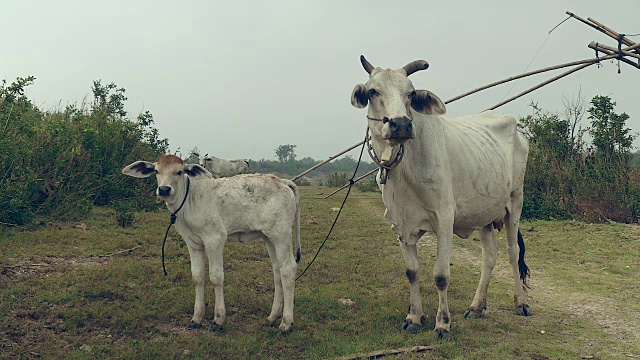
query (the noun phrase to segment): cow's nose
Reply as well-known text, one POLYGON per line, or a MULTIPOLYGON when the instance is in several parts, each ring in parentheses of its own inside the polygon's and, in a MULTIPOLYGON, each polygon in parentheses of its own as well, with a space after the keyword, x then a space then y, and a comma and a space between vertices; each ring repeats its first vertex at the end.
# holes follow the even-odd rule
POLYGON ((158 187, 158 195, 161 196, 169 196, 171 191, 171 187, 167 186, 162 186, 158 187))
POLYGON ((402 138, 404 139, 413 138, 413 127, 412 120, 407 117, 402 117, 398 118, 394 118, 389 121, 389 126, 391 133, 391 138, 402 138))

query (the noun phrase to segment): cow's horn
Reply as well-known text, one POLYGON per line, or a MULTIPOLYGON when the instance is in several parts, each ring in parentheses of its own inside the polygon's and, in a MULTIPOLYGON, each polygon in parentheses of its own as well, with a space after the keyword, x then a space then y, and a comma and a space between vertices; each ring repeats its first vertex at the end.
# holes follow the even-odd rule
POLYGON ((428 62, 424 60, 415 60, 404 66, 403 68, 408 76, 418 71, 422 70, 426 70, 429 66, 428 62))
POLYGON ((361 55, 360 58, 360 60, 364 68, 367 72, 367 73, 371 74, 371 73, 374 68, 374 66, 369 63, 364 56, 365 55, 361 55))

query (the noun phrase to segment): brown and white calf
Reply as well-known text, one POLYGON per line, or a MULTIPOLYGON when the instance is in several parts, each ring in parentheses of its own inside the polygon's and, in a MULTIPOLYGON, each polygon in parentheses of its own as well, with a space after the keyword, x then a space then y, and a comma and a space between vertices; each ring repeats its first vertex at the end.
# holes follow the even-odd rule
POLYGON ((222 328, 226 315, 223 288, 224 277, 223 266, 223 249, 229 235, 236 235, 241 242, 248 243, 259 238, 264 239, 272 263, 275 286, 274 301, 266 323, 273 326, 279 317, 283 317, 278 329, 283 332, 288 331, 293 323, 294 289, 297 267, 301 252, 300 239, 300 210, 298 189, 292 181, 281 179, 273 175, 251 174, 215 179, 208 170, 197 164, 187 164, 176 155, 164 155, 156 162, 137 161, 122 169, 123 174, 141 178, 156 174, 158 184, 156 195, 165 202, 171 213, 176 215, 176 228, 186 243, 190 254, 192 275, 195 283, 195 298, 194 313, 189 328, 196 328, 201 325, 205 311, 204 290, 206 257, 209 263, 209 277, 215 291, 214 319, 210 329, 216 331, 222 328), (294 259, 292 245, 292 229, 295 225, 296 231, 296 258, 294 259))

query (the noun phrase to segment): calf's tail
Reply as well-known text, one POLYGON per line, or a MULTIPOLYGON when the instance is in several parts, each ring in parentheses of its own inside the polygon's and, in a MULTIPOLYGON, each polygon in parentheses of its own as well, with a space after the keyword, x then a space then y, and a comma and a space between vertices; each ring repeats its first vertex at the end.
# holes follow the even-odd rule
POLYGON ((299 263, 301 256, 301 243, 300 210, 300 196, 299 191, 296 184, 292 182, 289 185, 294 194, 295 201, 296 205, 295 219, 296 237, 296 262, 299 263))

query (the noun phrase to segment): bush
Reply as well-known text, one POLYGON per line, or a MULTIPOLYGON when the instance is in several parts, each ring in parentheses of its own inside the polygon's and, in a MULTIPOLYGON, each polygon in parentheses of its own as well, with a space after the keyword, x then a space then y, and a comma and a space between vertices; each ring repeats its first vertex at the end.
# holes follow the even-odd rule
POLYGON ((340 187, 348 183, 349 181, 349 176, 347 173, 343 172, 334 172, 330 174, 329 175, 326 181, 326 186, 333 187, 340 187))
POLYGON ((311 185, 310 181, 306 178, 304 177, 302 177, 294 181, 296 185, 301 186, 309 186, 311 185))
POLYGON ((533 105, 534 115, 521 119, 521 130, 527 135, 530 145, 524 188, 523 218, 536 219, 567 219, 571 218, 592 221, 613 220, 619 222, 637 222, 637 209, 640 198, 640 175, 631 166, 631 144, 635 137, 625 125, 628 116, 624 113, 619 115, 612 112, 615 104, 609 97, 596 96, 591 102, 591 106, 588 110, 592 124, 589 130, 594 140, 594 146, 585 149, 582 138, 585 131, 576 127, 577 123, 548 113, 533 105))
POLYGON ((361 180, 361 181, 357 183, 357 187, 360 191, 365 192, 381 192, 379 188, 375 177, 372 177, 365 180, 361 180))
POLYGON ((166 151, 168 144, 166 139, 160 140, 156 129, 152 129, 153 119, 149 112, 142 114, 134 121, 124 118, 124 89, 119 89, 113 84, 103 86, 99 81, 93 82, 94 101, 89 109, 69 106, 62 110, 44 112, 36 108, 24 95, 24 88, 33 82, 34 77, 20 79, 8 86, 3 82, 0 88, 0 123, 4 124, 3 133, 7 135, 0 137, 0 187, 4 189, 0 194, 0 222, 18 225, 27 224, 38 216, 53 219, 78 219, 87 215, 94 205, 109 205, 115 200, 127 201, 137 208, 143 209, 157 207, 149 195, 156 186, 150 181, 140 181, 124 176, 120 172, 125 165, 139 159, 155 159, 166 151))

